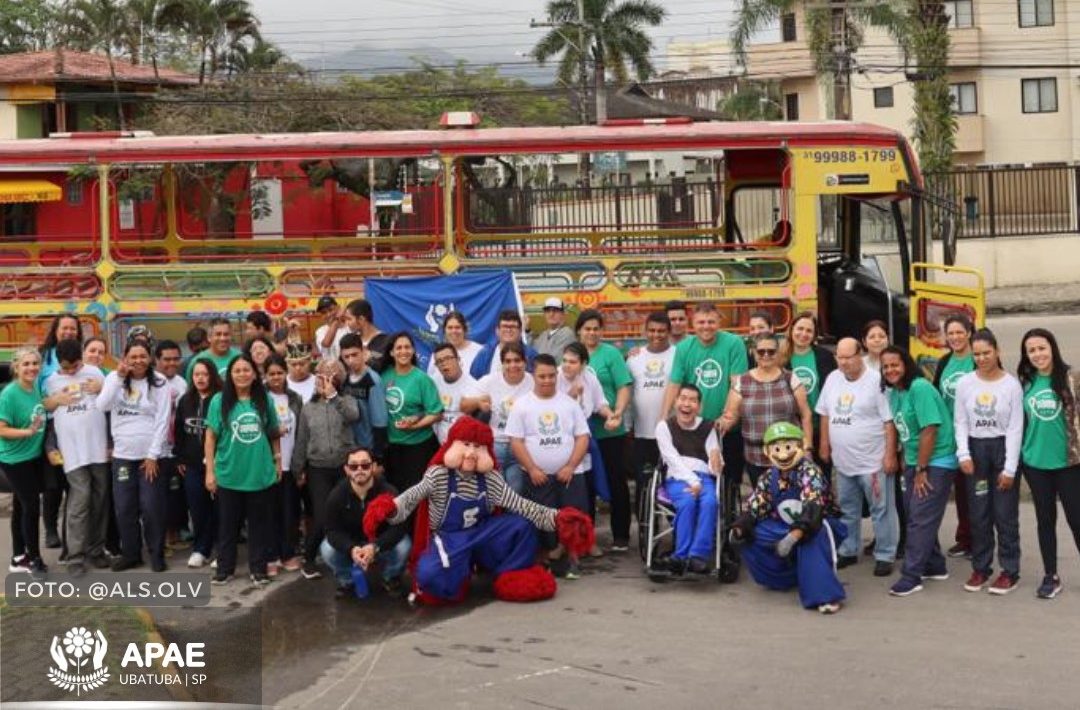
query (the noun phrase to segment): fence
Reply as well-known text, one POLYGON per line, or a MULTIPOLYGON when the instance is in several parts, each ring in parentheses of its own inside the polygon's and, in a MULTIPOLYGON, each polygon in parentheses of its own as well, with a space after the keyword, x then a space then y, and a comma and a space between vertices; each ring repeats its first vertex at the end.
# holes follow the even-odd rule
POLYGON ((935 193, 945 201, 954 203, 959 211, 955 220, 959 237, 986 237, 1049 234, 1075 231, 1080 232, 1080 166, 1060 165, 1036 165, 1018 167, 962 168, 938 175, 927 175, 927 183, 935 193))

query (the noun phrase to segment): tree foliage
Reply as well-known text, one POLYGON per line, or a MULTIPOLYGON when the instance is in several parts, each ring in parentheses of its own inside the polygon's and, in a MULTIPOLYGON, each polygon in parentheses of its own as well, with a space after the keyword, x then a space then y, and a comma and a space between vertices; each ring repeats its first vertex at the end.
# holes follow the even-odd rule
POLYGON ((950 93, 947 67, 949 50, 948 17, 940 0, 911 0, 910 13, 910 46, 917 72, 913 75, 915 112, 913 120, 913 135, 923 173, 938 174, 951 168, 957 123, 950 93))
POLYGON ((718 102, 717 109, 727 120, 738 121, 771 120, 779 120, 783 119, 783 113, 773 91, 766 85, 748 82, 739 82, 735 91, 718 102))

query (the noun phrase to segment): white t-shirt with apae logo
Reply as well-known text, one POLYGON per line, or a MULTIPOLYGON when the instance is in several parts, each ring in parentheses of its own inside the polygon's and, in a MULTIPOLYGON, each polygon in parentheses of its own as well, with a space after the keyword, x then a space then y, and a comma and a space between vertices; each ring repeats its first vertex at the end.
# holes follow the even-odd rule
MULTIPOLYGON (((567 395, 558 392, 551 398, 541 398, 531 391, 516 402, 507 422, 505 432, 508 438, 522 439, 535 464, 549 476, 553 476, 568 463, 573 452, 576 437, 589 434, 588 424, 579 405, 567 395)), ((583 460, 575 469, 574 474, 582 474, 587 470, 583 460)))
POLYGON ((628 359, 627 364, 634 380, 633 395, 634 437, 642 439, 655 439, 657 423, 663 418, 661 411, 665 392, 670 376, 675 356, 675 346, 658 353, 650 352, 647 348, 643 348, 636 354, 628 359))
POLYGON ((75 374, 67 375, 58 370, 48 377, 44 383, 46 395, 51 397, 61 392, 70 392, 78 398, 72 404, 59 407, 52 413, 58 447, 63 459, 63 466, 65 473, 93 464, 103 464, 108 462, 107 420, 104 413, 97 408, 97 396, 84 392, 85 383, 93 381, 103 384, 105 378, 100 369, 85 363, 75 374))
POLYGON ((434 425, 434 431, 440 444, 445 442, 451 427, 458 418, 463 414, 460 405, 462 399, 477 397, 481 394, 477 381, 464 371, 454 383, 447 383, 441 373, 437 371, 432 377, 438 391, 443 407, 443 419, 434 425))
POLYGON ((496 442, 508 442, 508 437, 505 431, 507 421, 517 401, 532 391, 534 386, 532 374, 526 373, 521 382, 515 385, 507 383, 501 373, 483 376, 478 382, 480 392, 489 396, 491 400, 491 408, 490 425, 496 442))
POLYGON ((851 382, 841 370, 834 370, 827 378, 819 396, 815 411, 827 418, 832 459, 836 470, 846 476, 869 475, 881 472, 885 450, 884 424, 893 419, 887 396, 880 390, 881 376, 877 371, 866 367, 859 379, 851 382))

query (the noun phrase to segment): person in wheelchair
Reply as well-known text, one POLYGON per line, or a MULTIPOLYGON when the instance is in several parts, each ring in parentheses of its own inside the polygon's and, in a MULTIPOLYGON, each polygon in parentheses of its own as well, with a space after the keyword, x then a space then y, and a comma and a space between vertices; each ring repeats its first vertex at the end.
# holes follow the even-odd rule
POLYGON ((670 558, 670 572, 679 577, 688 571, 693 574, 707 574, 710 568, 710 561, 714 555, 719 503, 716 484, 723 465, 719 440, 713 422, 701 418, 701 393, 695 385, 683 384, 679 388, 676 398, 674 415, 657 423, 656 441, 666 473, 664 487, 675 508, 674 531, 674 549, 670 558))
POLYGON ((836 572, 837 546, 846 533, 832 498, 829 486, 819 466, 804 452, 802 429, 788 422, 778 422, 769 426, 763 438, 765 454, 772 464, 760 478, 748 500, 747 509, 733 525, 730 533, 732 542, 744 542, 742 557, 756 582, 769 589, 786 590, 797 586, 801 602, 806 609, 816 608, 823 614, 837 613, 846 594, 836 572))

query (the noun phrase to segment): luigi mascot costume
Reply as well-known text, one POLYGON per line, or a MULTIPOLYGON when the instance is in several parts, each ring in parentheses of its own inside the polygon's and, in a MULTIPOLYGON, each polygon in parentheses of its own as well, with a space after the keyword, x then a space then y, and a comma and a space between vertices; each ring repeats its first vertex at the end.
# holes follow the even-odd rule
POLYGON ((755 581, 771 590, 788 590, 797 586, 801 602, 806 609, 816 608, 822 613, 829 614, 838 612, 846 594, 836 572, 837 546, 847 534, 832 499, 830 487, 821 469, 803 450, 803 430, 788 422, 776 422, 767 429, 763 439, 765 454, 773 465, 760 478, 747 503, 746 509, 732 527, 731 538, 734 543, 745 543, 741 556, 755 581))

